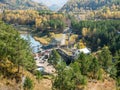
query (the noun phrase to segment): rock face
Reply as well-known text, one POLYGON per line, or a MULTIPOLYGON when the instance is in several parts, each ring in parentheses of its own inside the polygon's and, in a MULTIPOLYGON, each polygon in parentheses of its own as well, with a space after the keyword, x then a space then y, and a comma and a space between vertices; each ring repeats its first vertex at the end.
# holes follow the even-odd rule
POLYGON ((45 10, 49 9, 41 4, 34 2, 31 0, 0 0, 0 9, 4 10, 5 9, 9 9, 13 10, 20 9, 24 9, 22 10, 27 9, 40 10, 45 10))
POLYGON ((116 0, 70 0, 63 6, 64 7, 59 10, 61 12, 79 12, 83 10, 95 10, 100 8, 104 6, 112 6, 110 5, 114 3, 116 5, 117 4, 118 5, 119 4, 120 6, 120 1, 116 0))

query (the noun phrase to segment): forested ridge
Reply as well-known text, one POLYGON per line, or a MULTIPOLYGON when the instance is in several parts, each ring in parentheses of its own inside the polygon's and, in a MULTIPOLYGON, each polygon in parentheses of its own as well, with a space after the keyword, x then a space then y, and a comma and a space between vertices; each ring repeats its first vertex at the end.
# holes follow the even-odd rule
POLYGON ((119 28, 120 22, 120 20, 102 20, 98 21, 82 21, 78 22, 74 21, 72 23, 72 27, 74 32, 79 33, 79 35, 82 35, 84 40, 88 43, 88 47, 89 45, 93 50, 97 50, 99 48, 105 46, 103 45, 108 45, 112 53, 114 53, 118 50, 120 49, 120 36, 119 32, 120 26, 119 28))
POLYGON ((66 4, 62 7, 63 8, 59 10, 65 12, 78 12, 82 10, 96 10, 101 8, 105 6, 111 7, 112 4, 116 4, 114 5, 119 6, 120 5, 120 1, 118 0, 68 0, 67 4, 66 4))
POLYGON ((45 6, 41 4, 35 2, 31 0, 0 0, 0 9, 5 10, 5 9, 16 10, 21 9, 19 10, 23 9, 27 9, 40 10, 45 10, 49 9, 45 6))
POLYGON ((51 30, 59 31, 63 29, 64 29, 65 25, 65 23, 67 19, 64 14, 60 13, 56 13, 46 10, 34 11, 36 10, 12 10, 14 11, 10 10, 5 10, 1 15, 1 19, 7 23, 11 24, 22 25, 27 25, 35 27, 38 31, 51 30))
POLYGON ((118 88, 119 86, 119 79, 120 71, 119 73, 120 67, 119 68, 120 54, 120 29, 119 24, 120 26, 120 20, 105 20, 91 21, 93 20, 82 21, 76 22, 74 19, 72 22, 72 26, 73 32, 74 32, 80 35, 81 37, 82 35, 82 40, 86 42, 87 46, 88 46, 93 50, 91 51, 95 51, 95 53, 100 52, 102 53, 100 54, 96 54, 94 55, 98 57, 98 60, 99 64, 103 63, 104 62, 104 64, 102 64, 103 67, 104 65, 106 66, 104 68, 104 69, 111 66, 113 64, 115 65, 113 70, 114 74, 116 72, 115 78, 118 79, 115 81, 118 81, 118 88), (108 52, 104 51, 103 47, 106 47, 104 46, 108 46, 109 51, 109 55, 107 57, 108 52), (109 61, 111 56, 111 64, 107 61, 108 59, 109 61), (106 65, 105 64, 105 63, 107 64, 108 62, 109 64, 108 66, 106 65), (103 60, 103 62, 102 61, 100 60, 103 60))

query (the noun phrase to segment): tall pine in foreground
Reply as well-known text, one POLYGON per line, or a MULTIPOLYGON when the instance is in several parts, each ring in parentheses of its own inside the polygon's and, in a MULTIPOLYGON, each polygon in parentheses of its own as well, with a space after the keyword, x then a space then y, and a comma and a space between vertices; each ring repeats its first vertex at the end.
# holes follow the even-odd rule
POLYGON ((61 57, 57 51, 56 50, 52 50, 50 57, 49 56, 48 62, 55 66, 59 63, 60 63, 62 59, 61 58, 61 57))
POLYGON ((113 60, 113 56, 112 56, 110 51, 108 47, 104 46, 99 54, 98 59, 102 68, 113 77, 116 77, 117 70, 116 69, 116 65, 115 67, 116 64, 113 60))
POLYGON ((21 67, 28 69, 26 70, 33 71, 35 68, 35 62, 32 56, 31 50, 29 46, 28 42, 22 39, 21 38, 19 33, 11 26, 6 24, 1 21, 0 22, 0 60, 3 64, 4 61, 4 64, 6 60, 8 60, 16 66, 18 67, 18 72, 20 72, 20 67, 23 66, 21 67))

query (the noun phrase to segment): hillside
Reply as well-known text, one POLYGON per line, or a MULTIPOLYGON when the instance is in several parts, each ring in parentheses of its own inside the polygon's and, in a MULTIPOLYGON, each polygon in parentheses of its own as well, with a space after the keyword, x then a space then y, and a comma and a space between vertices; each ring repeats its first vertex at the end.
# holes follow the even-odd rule
POLYGON ((59 10, 61 12, 68 12, 72 11, 73 12, 77 12, 85 10, 96 10, 105 6, 106 6, 110 7, 113 3, 114 4, 118 6, 120 5, 120 1, 118 0, 70 0, 63 6, 64 7, 59 10))
POLYGON ((13 10, 20 9, 31 9, 40 10, 44 10, 45 8, 45 10, 48 8, 43 5, 35 2, 31 0, 0 0, 0 9, 4 10, 5 9, 9 9, 13 10))
POLYGON ((63 5, 69 0, 32 0, 34 1, 42 4, 46 6, 51 10, 54 11, 58 11, 61 7, 62 9, 63 5))
POLYGON ((49 6, 50 10, 54 11, 58 11, 61 7, 55 4, 52 4, 54 5, 49 6))

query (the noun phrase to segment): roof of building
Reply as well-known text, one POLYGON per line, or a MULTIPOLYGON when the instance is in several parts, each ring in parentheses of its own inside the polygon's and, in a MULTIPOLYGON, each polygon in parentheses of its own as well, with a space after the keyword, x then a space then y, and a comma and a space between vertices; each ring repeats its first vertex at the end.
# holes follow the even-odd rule
POLYGON ((79 51, 85 53, 85 54, 89 54, 90 52, 91 51, 87 48, 82 48, 84 49, 79 49, 79 51))
POLYGON ((60 41, 66 39, 66 35, 64 34, 56 34, 54 39, 58 41, 60 41))

